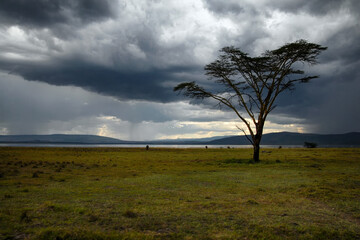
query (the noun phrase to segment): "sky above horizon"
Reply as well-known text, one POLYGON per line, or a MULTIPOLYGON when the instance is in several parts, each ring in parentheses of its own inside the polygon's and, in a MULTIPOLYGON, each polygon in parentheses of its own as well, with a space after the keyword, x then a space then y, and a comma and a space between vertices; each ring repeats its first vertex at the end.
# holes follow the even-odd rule
POLYGON ((195 138, 241 134, 236 126, 243 126, 234 113, 218 108, 209 101, 195 102, 173 92, 174 86, 185 81, 207 82, 207 78, 204 74, 204 66, 217 58, 219 49, 225 46, 236 46, 253 56, 259 55, 265 51, 275 49, 287 43, 302 39, 328 47, 319 57, 319 63, 309 69, 310 73, 321 76, 310 83, 299 85, 295 91, 286 93, 279 97, 276 108, 270 115, 265 126, 265 133, 282 131, 324 133, 340 133, 360 131, 360 43, 360 1, 354 0, 289 0, 285 1, 217 0, 101 0, 0 0, 0 134, 93 134, 128 140, 140 140, 182 138, 195 138))

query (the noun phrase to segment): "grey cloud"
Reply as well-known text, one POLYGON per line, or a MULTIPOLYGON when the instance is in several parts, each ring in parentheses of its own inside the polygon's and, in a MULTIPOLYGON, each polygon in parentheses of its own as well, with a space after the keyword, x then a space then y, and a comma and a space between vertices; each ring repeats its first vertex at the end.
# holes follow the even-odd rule
POLYGON ((212 11, 218 14, 226 15, 230 13, 235 14, 244 13, 245 11, 245 9, 241 6, 241 2, 237 1, 229 1, 223 2, 225 1, 210 0, 206 0, 204 1, 207 7, 212 11))
MULTIPOLYGON (((322 60, 327 61, 334 61, 339 60, 343 61, 343 64, 351 64, 355 61, 359 61, 360 51, 360 46, 358 42, 360 38, 360 28, 359 23, 350 26, 346 26, 342 29, 327 38, 324 44, 329 47, 328 51, 322 56, 322 60)), ((360 17, 356 19, 360 22, 360 17)))
MULTIPOLYGON (((135 103, 119 101, 113 98, 99 95, 86 91, 80 88, 70 87, 59 87, 38 82, 29 82, 10 75, 0 74, 0 126, 5 127, 11 134, 30 133, 46 131, 47 126, 59 124, 69 127, 69 122, 77 122, 86 126, 86 119, 95 119, 104 116, 112 116, 123 121, 127 121, 135 123, 144 121, 159 122, 170 120, 168 115, 165 115, 161 108, 155 104, 145 103, 135 103)), ((96 120, 98 123, 102 120, 96 120)))
POLYGON ((358 14, 360 7, 359 1, 355 0, 344 0, 340 1, 336 0, 316 0, 312 1, 300 0, 294 0, 290 1, 284 0, 282 1, 269 1, 268 7, 276 8, 282 11, 287 12, 292 12, 296 13, 301 12, 307 12, 311 14, 318 15, 323 15, 341 10, 346 9, 350 10, 353 14, 358 14))
POLYGON ((25 0, 2 0, 0 3, 0 15, 1 22, 13 25, 20 25, 34 27, 50 27, 56 24, 69 24, 75 21, 80 20, 81 23, 86 23, 110 17, 113 15, 110 2, 106 0, 99 1, 95 0, 25 0))
POLYGON ((359 1, 355 0, 315 0, 311 1, 303 0, 289 0, 271 1, 259 2, 255 1, 247 3, 241 1, 237 1, 231 0, 224 2, 225 1, 209 0, 204 0, 207 7, 212 11, 218 14, 226 15, 231 14, 238 14, 247 12, 251 12, 254 14, 261 14, 261 10, 263 12, 262 14, 271 12, 273 10, 278 10, 283 12, 287 12, 296 13, 305 12, 309 13, 313 15, 323 15, 327 14, 331 12, 336 12, 341 10, 346 9, 350 11, 354 14, 359 14, 360 6, 359 1))
POLYGON ((360 87, 360 78, 358 77, 355 81, 349 82, 344 81, 330 82, 326 87, 319 91, 319 98, 314 106, 309 107, 306 113, 307 113, 308 121, 312 127, 310 130, 318 132, 326 133, 330 132, 337 133, 360 131, 360 127, 358 123, 360 120, 360 108, 357 106, 360 101, 360 96, 358 90, 360 87))
MULTIPOLYGON (((169 81, 174 83, 187 80, 194 77, 202 66, 197 63, 193 56, 198 36, 188 37, 187 42, 177 42, 173 44, 160 44, 161 27, 171 24, 167 22, 161 22, 156 18, 156 14, 151 12, 140 18, 136 16, 128 16, 126 12, 119 12, 118 23, 109 24, 104 26, 93 26, 88 29, 84 28, 81 33, 77 33, 75 38, 70 40, 65 37, 63 42, 58 45, 51 34, 36 30, 27 30, 28 35, 32 43, 46 43, 46 48, 36 49, 31 46, 8 43, 0 47, 4 50, 21 55, 28 55, 28 59, 33 55, 40 54, 44 55, 45 60, 33 61, 15 60, 0 56, 0 68, 21 76, 28 80, 35 81, 40 81, 55 85, 76 86, 105 95, 113 96, 119 99, 129 99, 167 102, 179 99, 172 91, 173 86, 168 85, 169 81), (186 76, 177 77, 184 72, 191 73, 186 76), (122 22, 123 17, 127 21, 122 22)), ((75 32, 80 27, 69 25, 67 32, 75 32)), ((87 3, 96 4, 92 1, 79 1, 81 6, 87 3)), ((60 3, 54 2, 55 10, 62 7, 60 3)), ((11 12, 7 14, 15 18, 16 14, 11 12)), ((40 25, 40 21, 35 18, 34 22, 40 25)), ((71 4, 65 1, 63 5, 70 6, 71 4)), ((54 24, 63 21, 54 19, 54 24)), ((20 28, 26 29, 26 22, 20 28)), ((48 6, 49 2, 39 2, 48 6)), ((45 8, 44 13, 52 11, 45 8)), ((99 16, 108 16, 106 12, 99 16)), ((83 12, 83 7, 78 10, 83 12)))
MULTIPOLYGON (((322 78, 314 80, 312 82, 298 86, 294 92, 289 92, 279 97, 278 102, 278 106, 273 113, 274 115, 281 114, 295 118, 302 119, 303 123, 307 125, 307 132, 330 133, 341 133, 353 131, 360 131, 360 126, 357 124, 360 120, 360 108, 356 107, 360 100, 358 90, 360 87, 360 75, 354 70, 345 75, 339 73, 332 76, 326 76, 322 78)), ((355 67, 360 68, 359 62, 355 67)))
MULTIPOLYGON (((165 82, 176 82, 181 81, 176 77, 176 73, 186 71, 194 71, 194 67, 177 67, 165 69, 151 69, 143 71, 123 71, 79 61, 72 61, 50 64, 40 64, 34 65, 31 63, 17 64, 17 65, 1 63, 0 60, 0 66, 4 67, 10 72, 18 74, 30 81, 39 81, 58 86, 75 86, 104 95, 112 96, 121 100, 144 100, 158 102, 165 102, 174 101, 179 98, 172 90, 172 86, 168 86, 165 82)), ((181 80, 186 80, 183 77, 181 80)))

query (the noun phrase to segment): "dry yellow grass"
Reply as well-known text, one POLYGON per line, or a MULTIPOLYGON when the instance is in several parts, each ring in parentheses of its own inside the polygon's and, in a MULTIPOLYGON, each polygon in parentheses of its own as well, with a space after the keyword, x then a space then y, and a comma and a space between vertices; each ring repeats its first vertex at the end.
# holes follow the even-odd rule
POLYGON ((99 148, 0 148, 0 239, 7 239, 106 239, 353 239, 360 238, 360 149, 266 149, 259 164, 250 164, 251 149, 152 149, 148 151, 141 149, 99 148))

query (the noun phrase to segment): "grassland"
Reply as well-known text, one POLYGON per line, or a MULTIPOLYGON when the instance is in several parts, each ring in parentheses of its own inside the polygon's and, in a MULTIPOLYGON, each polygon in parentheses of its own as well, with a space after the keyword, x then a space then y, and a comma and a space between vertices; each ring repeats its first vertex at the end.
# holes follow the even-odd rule
POLYGON ((360 239, 360 149, 265 149, 261 156, 263 161, 258 164, 250 164, 251 149, 149 149, 89 148, 10 148, 0 148, 0 239, 360 239))

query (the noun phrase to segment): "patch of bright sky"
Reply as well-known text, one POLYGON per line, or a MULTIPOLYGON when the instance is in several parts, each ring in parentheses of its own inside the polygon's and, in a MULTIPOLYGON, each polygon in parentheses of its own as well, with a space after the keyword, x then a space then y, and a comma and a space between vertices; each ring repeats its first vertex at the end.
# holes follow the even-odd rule
POLYGON ((42 61, 47 59, 47 51, 48 49, 46 45, 46 41, 43 40, 36 37, 31 34, 31 31, 26 32, 17 26, 11 26, 5 31, 0 31, 0 47, 6 50, 0 53, 0 58, 3 58, 11 60, 32 61, 42 61), (11 42, 11 45, 7 44, 11 42))
POLYGON ((350 14, 348 9, 341 9, 339 13, 328 14, 323 16, 312 15, 308 13, 302 12, 295 13, 279 11, 280 10, 274 10, 265 21, 265 28, 268 31, 269 37, 258 41, 258 49, 260 53, 268 49, 276 49, 282 44, 294 41, 303 38, 303 36, 307 36, 306 40, 321 43, 344 28, 351 26, 355 21, 354 16, 350 14))

